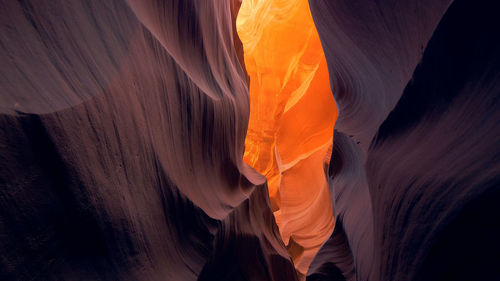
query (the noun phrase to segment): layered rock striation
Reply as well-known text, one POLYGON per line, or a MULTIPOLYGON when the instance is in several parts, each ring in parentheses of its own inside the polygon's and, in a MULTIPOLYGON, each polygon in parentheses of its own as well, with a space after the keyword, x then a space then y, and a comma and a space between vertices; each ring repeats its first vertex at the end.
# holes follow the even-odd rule
POLYGON ((500 52, 499 20, 495 13, 499 6, 493 1, 366 1, 332 1, 310 0, 311 10, 322 41, 329 67, 332 90, 339 108, 339 117, 335 127, 333 152, 329 171, 336 226, 332 235, 319 252, 309 269, 307 280, 497 280, 499 271, 494 265, 499 260, 498 221, 500 210, 494 202, 498 201, 500 126, 499 104, 500 52))
POLYGON ((270 201, 282 237, 299 273, 305 275, 311 261, 322 244, 330 235, 333 229, 334 223, 325 168, 328 164, 331 152, 333 128, 337 113, 330 89, 327 66, 319 37, 309 10, 308 2, 304 0, 283 1, 253 0, 244 0, 237 21, 238 32, 243 44, 245 63, 250 79, 250 117, 247 137, 245 143, 245 161, 268 179, 270 201))
POLYGON ((246 74, 240 65, 241 45, 234 29, 239 3, 227 1, 2 1, 0 8, 1 75, 0 80, 0 280, 296 280, 296 275, 292 262, 282 241, 270 207, 265 179, 243 162, 244 143, 249 115, 249 100, 246 74))

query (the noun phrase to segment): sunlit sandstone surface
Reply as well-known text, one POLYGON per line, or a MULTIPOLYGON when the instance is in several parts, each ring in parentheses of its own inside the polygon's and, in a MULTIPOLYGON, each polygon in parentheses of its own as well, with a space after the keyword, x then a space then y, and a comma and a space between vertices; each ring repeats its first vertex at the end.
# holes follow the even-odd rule
POLYGON ((250 119, 245 144, 244 160, 258 171, 267 177, 271 204, 282 237, 300 274, 306 274, 309 264, 321 245, 331 234, 334 224, 329 191, 325 173, 330 158, 332 141, 333 125, 337 116, 336 106, 331 93, 326 62, 319 38, 311 16, 307 0, 244 0, 240 9, 237 20, 237 29, 244 48, 244 58, 250 81, 250 119))

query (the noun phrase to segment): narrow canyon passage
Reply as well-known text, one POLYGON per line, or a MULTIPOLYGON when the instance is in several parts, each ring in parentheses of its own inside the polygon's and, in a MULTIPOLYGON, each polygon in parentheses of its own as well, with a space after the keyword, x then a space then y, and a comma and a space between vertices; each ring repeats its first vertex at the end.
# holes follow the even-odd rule
POLYGON ((267 178, 272 209, 282 237, 300 275, 305 275, 312 260, 321 245, 330 235, 333 229, 334 222, 326 172, 331 153, 333 129, 337 115, 336 106, 330 88, 327 65, 319 37, 312 18, 307 0, 280 1, 270 0, 244 0, 240 8, 236 24, 238 34, 243 44, 245 65, 250 79, 250 115, 249 126, 245 142, 244 160, 267 178))
POLYGON ((498 281, 500 258, 500 77, 500 1, 482 0, 120 0, 2 0, 0 10, 0 280, 207 281, 498 281))

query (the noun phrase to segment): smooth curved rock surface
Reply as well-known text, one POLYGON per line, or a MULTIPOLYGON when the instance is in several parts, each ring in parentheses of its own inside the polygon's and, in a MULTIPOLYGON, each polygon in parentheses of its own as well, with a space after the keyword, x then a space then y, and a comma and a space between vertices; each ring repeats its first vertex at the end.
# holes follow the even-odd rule
MULTIPOLYGON (((237 37, 236 22, 240 1, 168 0, 133 0, 87 1, 83 0, 17 1, 0 1, 0 280, 254 280, 285 281, 302 279, 312 254, 306 258, 304 241, 323 241, 317 237, 285 235, 286 247, 274 216, 278 202, 269 197, 266 179, 243 161, 250 106, 248 84, 251 73, 244 70, 243 46, 237 37)), ((451 280, 498 280, 500 257, 500 187, 500 22, 498 2, 483 0, 413 0, 397 1, 309 0, 314 21, 323 45, 333 93, 340 113, 333 133, 332 160, 328 168, 324 165, 328 147, 315 145, 332 141, 322 129, 320 141, 304 142, 285 159, 284 185, 290 186, 315 180, 301 175, 305 169, 315 167, 308 175, 318 179, 327 171, 332 204, 321 210, 326 198, 321 195, 313 213, 335 214, 335 228, 310 265, 306 280, 434 281, 451 280)), ((282 103, 284 124, 307 111, 305 105, 318 102, 298 91, 296 96, 282 103)), ((290 138, 319 132, 280 125, 281 147, 291 148, 290 138)), ((299 219, 292 231, 308 233, 299 219)), ((327 111, 331 123, 335 112, 327 111)))
POLYGON ((249 113, 247 77, 239 62, 242 58, 241 46, 234 30, 238 1, 65 1, 2 1, 0 5, 1 60, 0 95, 0 280, 297 280, 293 264, 282 241, 270 207, 265 179, 242 161, 249 113))
POLYGON ((324 242, 331 235, 334 223, 325 168, 328 164, 331 152, 333 127, 337 115, 336 108, 330 89, 327 65, 319 37, 312 19, 307 0, 244 0, 237 21, 238 32, 243 44, 246 69, 250 76, 250 116, 245 148, 244 160, 267 178, 269 187, 271 204, 282 238, 286 245, 300 275, 305 275, 314 256, 324 242))
POLYGON ((498 219, 500 212, 497 204, 500 168, 500 120, 499 109, 500 53, 498 3, 491 1, 388 1, 377 3, 370 1, 332 1, 310 0, 312 13, 321 38, 329 66, 333 93, 339 106, 330 171, 330 180, 336 224, 335 231, 319 252, 309 269, 308 280, 497 280, 500 273, 495 265, 499 260, 498 219))

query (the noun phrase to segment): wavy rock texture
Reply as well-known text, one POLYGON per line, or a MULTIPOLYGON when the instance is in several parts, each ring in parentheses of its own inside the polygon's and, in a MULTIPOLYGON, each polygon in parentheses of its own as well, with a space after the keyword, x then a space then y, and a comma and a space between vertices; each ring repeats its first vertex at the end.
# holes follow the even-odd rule
POLYGON ((494 1, 367 1, 332 1, 310 0, 312 14, 319 32, 329 67, 333 93, 339 108, 339 118, 336 124, 332 157, 329 173, 336 225, 334 232, 318 253, 309 269, 308 280, 497 280, 500 244, 498 223, 500 215, 499 201, 500 148, 500 37, 498 12, 499 4, 494 1))
POLYGON ((0 8, 1 51, 0 102, 0 280, 296 280, 296 274, 271 212, 265 179, 243 162, 244 142, 249 115, 249 102, 246 76, 237 58, 242 59, 241 46, 234 30, 238 1, 92 1, 66 0, 62 1, 2 1, 0 8))
POLYGON ((333 127, 336 117, 336 107, 330 91, 326 61, 306 0, 281 1, 257 0, 244 0, 237 21, 238 32, 243 43, 246 68, 250 77, 250 105, 251 109, 248 132, 246 140, 245 161, 268 178, 271 203, 281 234, 299 272, 305 275, 311 261, 321 245, 330 236, 334 225, 327 180, 324 167, 327 166, 331 151, 333 127))
POLYGON ((130 0, 93 1, 75 0, 30 1, 0 1, 0 280, 299 280, 310 262, 306 280, 366 280, 375 281, 499 280, 500 222, 500 43, 500 2, 481 0, 412 0, 398 1, 310 0, 310 8, 323 46, 332 89, 340 114, 333 133, 332 160, 327 170, 324 157, 329 153, 335 112, 329 90, 324 88, 327 72, 305 1, 251 1, 258 12, 246 15, 264 24, 284 24, 274 32, 257 26, 248 33, 262 39, 240 43, 235 28, 240 1, 130 0), (270 177, 269 193, 265 178, 243 161, 246 142, 246 161, 270 177), (336 218, 334 231, 311 262, 311 258, 333 227, 332 213, 336 218), (249 77, 253 91, 281 93, 275 96, 248 94, 249 77), (279 56, 270 56, 268 43, 282 48, 279 56), (256 131, 269 132, 268 138, 256 139, 256 131), (324 169, 328 174, 331 202, 328 196, 324 169), (248 112, 256 103, 261 110, 248 112), (245 59, 249 75, 241 67, 245 59))

